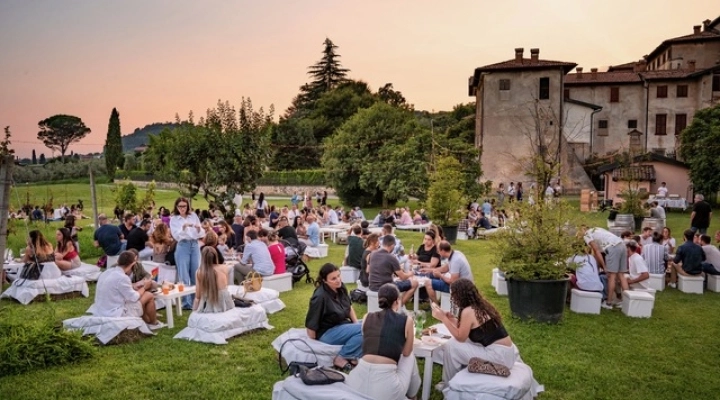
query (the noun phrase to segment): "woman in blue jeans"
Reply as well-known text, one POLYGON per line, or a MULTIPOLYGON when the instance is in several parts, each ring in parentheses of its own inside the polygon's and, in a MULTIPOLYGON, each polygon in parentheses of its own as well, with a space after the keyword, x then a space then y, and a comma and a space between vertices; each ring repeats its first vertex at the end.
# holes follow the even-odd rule
MULTIPOLYGON (((199 265, 200 257, 200 248, 198 240, 205 236, 205 232, 202 228, 200 221, 196 214, 191 210, 189 198, 180 197, 175 202, 173 213, 170 220, 170 229, 173 237, 177 243, 175 253, 175 258, 178 277, 178 281, 192 286, 196 285, 195 278, 199 265)), ((193 305, 194 295, 183 296, 183 309, 191 310, 193 305)))
POLYGON ((340 351, 333 361, 334 366, 347 373, 351 370, 357 361, 362 355, 362 327, 352 307, 349 295, 340 277, 340 271, 334 264, 326 263, 321 268, 315 283, 316 287, 310 302, 305 324, 309 338, 318 340, 324 343, 334 345, 343 345, 340 351))

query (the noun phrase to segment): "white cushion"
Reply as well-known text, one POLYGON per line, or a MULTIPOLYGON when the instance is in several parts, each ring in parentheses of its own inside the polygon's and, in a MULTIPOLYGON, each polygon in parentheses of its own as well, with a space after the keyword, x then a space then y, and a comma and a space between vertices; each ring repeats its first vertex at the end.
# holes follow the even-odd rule
POLYGON ((335 400, 339 399, 348 400, 374 400, 374 399, 354 390, 344 382, 340 382, 327 385, 315 385, 309 386, 304 384, 300 378, 291 376, 282 381, 276 382, 273 388, 272 400, 293 400, 297 399, 308 400, 335 400))
POLYGON ((329 345, 317 340, 311 339, 307 336, 307 331, 303 328, 292 328, 282 334, 272 342, 273 348, 279 353, 282 348, 282 356, 288 363, 293 361, 306 362, 317 362, 318 365, 332 367, 334 358, 339 352, 342 346, 338 345, 329 345), (287 343, 284 347, 282 345, 289 339, 301 339, 304 343, 293 341, 287 343))
POLYGON ((260 328, 269 329, 273 329, 268 323, 267 316, 264 309, 259 305, 255 305, 247 308, 234 308, 222 313, 204 313, 192 312, 188 320, 188 326, 177 334, 174 338, 217 344, 227 344, 226 339, 248 331, 260 328))
POLYGON ((101 269, 95 265, 90 264, 86 263, 81 263, 80 267, 70 270, 62 271, 62 274, 68 276, 78 276, 83 277, 87 281, 97 281, 101 273, 101 269))
POLYGON ((233 285, 228 285, 228 290, 230 294, 244 299, 252 300, 263 307, 268 314, 272 314, 285 308, 285 304, 279 298, 279 292, 276 290, 264 287, 259 291, 245 293, 243 286, 233 285))
POLYGON ((137 329, 141 332, 148 335, 153 335, 153 334, 141 317, 107 317, 83 316, 78 318, 73 318, 63 321, 63 325, 66 329, 73 330, 82 330, 84 335, 94 335, 102 344, 106 344, 114 338, 124 330, 128 330, 137 329))
POLYGON ((19 279, 15 280, 9 288, 3 292, 0 298, 14 298, 22 304, 26 305, 33 301, 39 295, 44 295, 46 292, 52 294, 64 294, 74 292, 79 292, 85 297, 89 297, 89 288, 84 278, 77 276, 70 277, 62 276, 56 279, 40 279, 36 281, 19 279))
POLYGON ((533 377, 532 369, 524 363, 516 362, 512 368, 510 376, 506 377, 501 377, 492 375, 471 373, 464 369, 457 373, 450 381, 447 386, 443 391, 446 400, 487 399, 502 399, 525 400, 532 400, 542 389, 538 387, 533 377))

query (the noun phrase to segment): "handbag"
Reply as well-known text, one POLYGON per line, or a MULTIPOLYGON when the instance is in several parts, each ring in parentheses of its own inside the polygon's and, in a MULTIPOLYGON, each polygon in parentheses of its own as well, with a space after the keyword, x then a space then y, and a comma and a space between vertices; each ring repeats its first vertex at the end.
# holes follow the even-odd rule
POLYGON ((288 339, 282 344, 278 354, 278 364, 282 374, 288 372, 292 375, 299 374, 301 369, 304 368, 308 369, 317 367, 318 363, 318 358, 314 351, 304 340, 300 339, 288 339), (304 344, 311 352, 315 358, 315 362, 308 362, 292 361, 283 369, 282 361, 283 357, 282 355, 282 351, 284 347, 288 342, 299 342, 304 344))
POLYGON ((326 367, 317 367, 313 368, 301 367, 299 375, 302 381, 306 385, 323 385, 332 384, 338 382, 344 382, 345 378, 344 375, 339 372, 330 369, 326 367))
POLYGON ((469 361, 468 368, 467 366, 468 372, 477 373, 507 377, 510 375, 510 369, 503 365, 495 363, 482 359, 478 357, 472 357, 469 361))
POLYGON ((25 263, 17 279, 12 283, 17 286, 21 286, 28 280, 35 281, 40 279, 44 266, 44 264, 37 263, 36 261, 30 261, 32 262, 25 263))
POLYGON ((259 273, 255 271, 251 271, 246 277, 246 278, 242 283, 244 289, 246 293, 259 291, 262 287, 262 283, 263 279, 259 273))

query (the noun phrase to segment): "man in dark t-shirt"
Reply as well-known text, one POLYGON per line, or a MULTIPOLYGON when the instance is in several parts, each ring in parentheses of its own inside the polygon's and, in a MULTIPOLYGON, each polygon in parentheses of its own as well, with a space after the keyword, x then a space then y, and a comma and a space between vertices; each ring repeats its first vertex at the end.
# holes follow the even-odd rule
POLYGON ((694 233, 698 231, 702 234, 706 234, 712 217, 712 209, 709 203, 705 202, 702 194, 695 194, 695 201, 691 215, 691 228, 694 233))
POLYGON ((396 256, 392 253, 396 244, 395 237, 391 235, 384 235, 380 249, 370 254, 369 261, 369 276, 368 278, 370 291, 377 291, 383 284, 390 283, 395 283, 399 291, 403 293, 402 302, 403 306, 413 295, 418 285, 416 279, 411 279, 413 275, 412 271, 406 272, 402 269, 396 256), (393 282, 393 275, 397 275, 400 280, 393 282))
POLYGON ((289 225, 289 221, 287 217, 281 216, 278 222, 277 229, 278 227, 277 233, 280 238, 289 242, 294 246, 298 246, 298 237, 296 232, 294 228, 289 225))
POLYGON ((245 228, 243 224, 243 218, 241 214, 235 214, 233 223, 231 226, 234 234, 235 240, 235 247, 234 247, 237 252, 242 252, 244 244, 244 230, 245 228))
POLYGON ((347 246, 343 265, 354 267, 359 269, 360 267, 362 255, 364 251, 364 241, 360 236, 362 233, 362 228, 358 225, 354 225, 351 230, 351 234, 347 237, 347 246))
POLYGON ((131 230, 135 229, 136 227, 134 223, 134 215, 130 214, 126 214, 123 219, 123 223, 118 226, 123 235, 124 239, 127 239, 131 230))
POLYGON ((121 241, 122 234, 120 230, 117 226, 110 224, 105 214, 100 214, 98 217, 100 227, 94 232, 94 246, 102 248, 106 255, 113 256, 120 254, 121 251, 125 250, 124 242, 121 241))
POLYGON ((127 237, 127 249, 134 249, 138 251, 140 260, 148 260, 152 257, 153 250, 149 242, 149 238, 147 233, 151 225, 151 221, 148 219, 144 219, 141 223, 139 228, 134 229, 130 231, 127 237))
POLYGON ((706 259, 705 253, 700 245, 696 244, 693 240, 695 235, 691 229, 686 229, 683 234, 685 242, 677 248, 675 257, 671 264, 671 281, 669 286, 675 288, 677 281, 677 275, 698 275, 702 273, 702 264, 706 259))

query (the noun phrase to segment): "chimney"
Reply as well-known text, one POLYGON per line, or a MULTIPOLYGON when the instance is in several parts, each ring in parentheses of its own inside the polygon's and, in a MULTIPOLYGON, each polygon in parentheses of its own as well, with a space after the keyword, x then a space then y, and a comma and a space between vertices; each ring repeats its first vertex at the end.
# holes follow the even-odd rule
POLYGON ((688 64, 687 69, 691 72, 695 71, 696 64, 696 60, 688 60, 688 64))
POLYGON ((524 48, 515 48, 515 62, 521 64, 523 63, 523 58, 524 48))
POLYGON ((699 35, 701 32, 701 25, 696 25, 694 26, 693 27, 693 34, 695 35, 699 35))
POLYGON ((709 31, 709 26, 711 22, 711 20, 707 19, 704 21, 703 22, 703 30, 705 31, 709 31))
POLYGON ((582 67, 577 67, 576 69, 577 75, 577 79, 580 80, 582 79, 583 73, 582 75, 583 69, 582 67))
POLYGON ((596 68, 591 68, 591 78, 592 80, 596 80, 597 78, 597 73, 598 69, 596 68))
POLYGON ((531 63, 535 64, 538 62, 539 58, 539 48, 532 48, 530 49, 531 57, 531 63))
POLYGON ((644 59, 640 59, 642 60, 637 61, 634 66, 633 72, 642 72, 646 71, 647 65, 647 61, 644 59))

